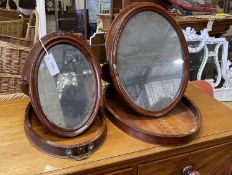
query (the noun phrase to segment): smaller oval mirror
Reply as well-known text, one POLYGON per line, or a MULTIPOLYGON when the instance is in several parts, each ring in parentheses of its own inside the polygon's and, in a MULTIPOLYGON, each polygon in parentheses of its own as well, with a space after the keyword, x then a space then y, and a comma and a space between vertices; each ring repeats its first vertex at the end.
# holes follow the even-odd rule
POLYGON ((89 64, 85 56, 76 48, 72 46, 65 44, 60 44, 55 46, 48 50, 49 54, 51 53, 54 57, 60 72, 57 76, 51 76, 49 72, 45 63, 45 59, 43 58, 40 64, 38 78, 38 92, 41 105, 43 111, 50 121, 62 128, 67 129, 73 129, 81 125, 90 114, 91 111, 93 110, 94 98, 96 94, 95 89, 94 78, 93 73, 89 64))
POLYGON ((122 18, 123 22, 119 19, 111 26, 116 28, 110 30, 110 32, 116 32, 115 37, 112 37, 113 33, 110 33, 108 38, 113 40, 113 46, 109 47, 111 49, 111 55, 108 55, 110 63, 113 82, 116 88, 126 102, 136 111, 149 116, 158 116, 163 115, 172 109, 181 98, 186 87, 188 76, 187 70, 188 64, 188 59, 186 52, 187 46, 180 28, 169 14, 162 8, 151 3, 146 3, 144 4, 132 5, 130 10, 126 9, 128 13, 122 12, 123 16, 119 14, 117 18, 122 18))
POLYGON ((45 52, 40 42, 38 42, 33 47, 31 52, 37 53, 34 57, 34 61, 30 61, 27 65, 31 65, 30 71, 30 86, 29 86, 31 101, 33 108, 41 122, 49 129, 59 135, 70 137, 76 136, 86 130, 91 124, 99 111, 101 94, 100 66, 92 54, 90 48, 84 41, 72 34, 68 33, 64 33, 61 35, 57 33, 52 33, 43 38, 43 43, 48 53, 45 52), (50 73, 48 64, 49 65, 52 70, 56 65, 60 73, 53 75, 50 73))

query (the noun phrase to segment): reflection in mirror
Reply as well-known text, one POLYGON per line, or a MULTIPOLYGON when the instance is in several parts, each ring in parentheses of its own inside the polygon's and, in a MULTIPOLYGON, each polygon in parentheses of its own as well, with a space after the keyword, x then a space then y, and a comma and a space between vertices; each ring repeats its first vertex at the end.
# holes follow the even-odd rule
POLYGON ((89 35, 90 37, 93 36, 96 31, 97 27, 97 24, 99 20, 98 16, 99 8, 99 1, 97 0, 98 1, 94 0, 86 0, 88 12, 89 12, 89 35))
POLYGON ((39 97, 43 112, 44 112, 48 119, 58 126, 65 129, 72 129, 76 128, 82 124, 85 119, 89 116, 93 109, 95 93, 95 82, 92 70, 88 62, 86 57, 76 48, 70 45, 64 44, 60 44, 52 47, 48 52, 53 54, 53 55, 60 71, 58 75, 52 77, 49 72, 45 63, 45 59, 42 59, 39 69, 38 78, 38 91, 39 97))
POLYGON ((111 1, 109 0, 86 0, 87 6, 87 8, 89 12, 89 29, 90 37, 94 35, 96 33, 100 33, 104 32, 109 29, 111 23, 110 14, 110 6, 111 1))
POLYGON ((184 63, 182 53, 182 49, 180 41, 175 29, 164 17, 157 13, 150 11, 144 11, 135 15, 129 20, 120 36, 118 49, 117 52, 117 68, 122 85, 130 99, 137 105, 145 110, 156 111, 160 111, 168 107, 176 98, 180 89, 182 76, 183 76, 184 63))

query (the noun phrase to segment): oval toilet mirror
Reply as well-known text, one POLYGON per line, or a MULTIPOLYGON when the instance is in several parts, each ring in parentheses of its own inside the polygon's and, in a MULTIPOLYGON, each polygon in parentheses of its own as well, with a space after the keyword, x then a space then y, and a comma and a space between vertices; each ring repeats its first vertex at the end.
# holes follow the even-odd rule
POLYGON ((108 36, 107 46, 111 49, 108 53, 108 58, 110 62, 110 69, 114 85, 119 93, 127 103, 131 107, 138 112, 150 116, 158 116, 163 115, 175 107, 175 106, 180 100, 186 87, 188 78, 188 64, 187 45, 181 30, 177 23, 174 20, 164 9, 151 3, 146 3, 138 5, 132 5, 131 9, 127 8, 127 12, 120 12, 124 15, 118 15, 113 24, 108 36), (108 45, 113 42, 112 46, 108 45), (114 37, 112 32, 115 32, 114 37))
POLYGON ((62 128, 67 129, 71 129, 75 128, 81 124, 90 113, 93 110, 94 98, 93 98, 96 94, 94 87, 94 78, 92 70, 85 57, 78 49, 70 45, 64 44, 60 44, 55 46, 54 46, 47 51, 50 53, 52 53, 59 68, 60 72, 57 76, 52 77, 49 72, 47 68, 45 63, 45 59, 42 59, 39 69, 38 80, 38 90, 39 98, 43 111, 50 121, 62 128))
POLYGON ((33 108, 42 123, 46 125, 50 129, 60 135, 67 136, 73 136, 79 134, 88 128, 88 127, 92 122, 99 109, 100 101, 101 88, 99 74, 99 67, 96 61, 84 43, 71 34, 67 34, 52 42, 46 46, 49 55, 49 59, 47 59, 47 54, 43 51, 33 65, 32 70, 35 72, 31 74, 30 83, 31 84, 30 88, 33 108), (55 62, 58 66, 59 72, 57 75, 51 76, 46 63, 46 60, 52 59, 51 54, 54 58, 55 62), (75 38, 70 38, 70 35, 75 38))

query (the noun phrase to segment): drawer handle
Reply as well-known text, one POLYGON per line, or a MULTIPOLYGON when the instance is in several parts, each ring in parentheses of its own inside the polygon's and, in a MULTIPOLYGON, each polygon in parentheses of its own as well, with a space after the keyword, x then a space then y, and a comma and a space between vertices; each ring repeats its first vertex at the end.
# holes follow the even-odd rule
POLYGON ((194 170, 192 166, 189 166, 185 167, 182 171, 182 175, 200 175, 200 173, 199 172, 194 170))

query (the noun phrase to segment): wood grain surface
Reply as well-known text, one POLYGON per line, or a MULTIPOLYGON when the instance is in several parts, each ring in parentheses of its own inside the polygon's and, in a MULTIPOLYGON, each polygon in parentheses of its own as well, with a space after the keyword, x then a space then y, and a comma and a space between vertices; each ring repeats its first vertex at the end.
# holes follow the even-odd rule
POLYGON ((31 104, 29 104, 26 111, 24 126, 24 129, 28 139, 35 148, 46 154, 59 158, 69 158, 81 160, 86 158, 100 147, 104 141, 106 136, 107 130, 106 123, 103 116, 100 112, 89 129, 85 132, 79 136, 72 139, 65 138, 56 136, 51 134, 48 129, 39 122, 38 118, 32 108, 31 104))
MULTIPOLYGON (((181 28, 190 27, 194 28, 195 30, 199 32, 201 30, 205 29, 207 26, 208 22, 210 18, 214 18, 213 14, 211 17, 209 14, 208 18, 201 19, 193 16, 181 17, 175 18, 178 23, 181 27, 181 28)), ((212 29, 213 30, 208 33, 212 36, 219 36, 225 33, 229 28, 232 23, 232 18, 224 18, 222 19, 214 19, 214 21, 212 29)))
POLYGON ((181 170, 188 166, 193 166, 194 170, 199 172, 202 175, 230 175, 232 169, 231 165, 232 161, 232 151, 231 153, 232 144, 230 143, 231 144, 227 144, 214 147, 203 150, 197 151, 193 153, 189 153, 182 155, 177 156, 159 161, 145 164, 139 166, 139 175, 149 175, 153 174, 158 175, 180 175, 181 170))
POLYGON ((36 116, 35 112, 32 112, 31 117, 32 117, 32 121, 31 124, 33 129, 36 133, 38 135, 42 138, 46 140, 48 140, 57 144, 64 145, 81 144, 87 142, 88 142, 92 139, 98 137, 102 134, 103 130, 102 123, 104 123, 100 120, 100 116, 98 115, 95 119, 93 123, 89 129, 81 135, 77 137, 69 138, 60 137, 50 133, 47 129, 47 128, 42 125, 36 117, 36 116))
POLYGON ((164 145, 176 145, 185 143, 189 141, 195 137, 199 131, 201 124, 201 114, 197 107, 190 101, 186 97, 182 98, 181 102, 171 111, 167 114, 158 118, 153 118, 146 116, 144 116, 134 111, 126 104, 120 96, 112 85, 111 85, 106 88, 104 95, 104 103, 107 111, 105 112, 107 116, 112 122, 126 133, 138 139, 152 143, 158 143, 164 145))
POLYGON ((0 139, 1 137, 0 146, 0 166, 1 164, 0 174, 71 174, 75 172, 80 172, 76 174, 106 174, 109 172, 130 168, 136 165, 171 157, 209 147, 231 142, 232 138, 232 111, 221 103, 206 94, 189 83, 187 90, 185 94, 189 98, 198 106, 202 114, 203 120, 201 129, 198 137, 188 144, 176 147, 168 147, 143 142, 133 138, 126 134, 111 123, 112 122, 107 121, 108 133, 105 141, 101 148, 99 149, 87 159, 80 161, 56 158, 47 156, 36 149, 30 144, 25 135, 23 127, 24 117, 24 113, 29 100, 18 100, 0 103, 0 139))

